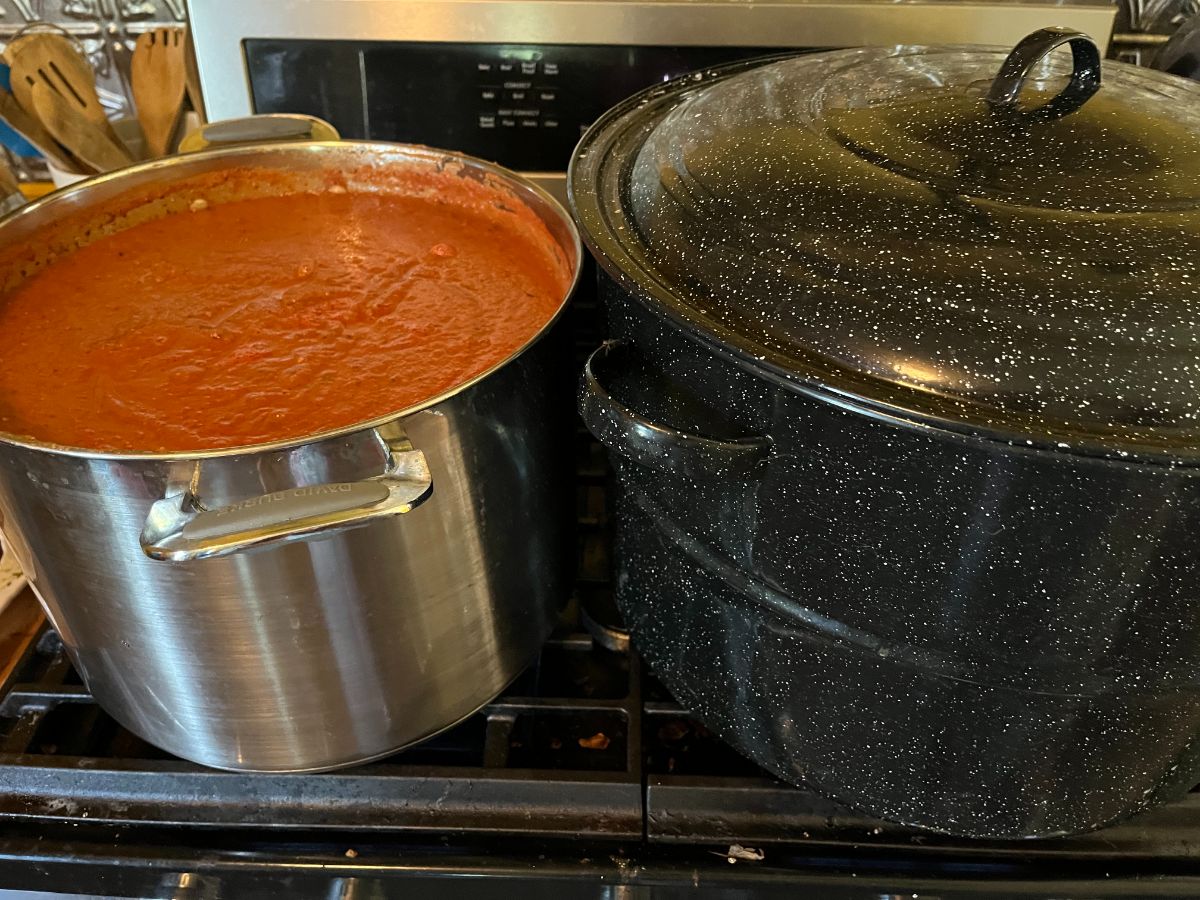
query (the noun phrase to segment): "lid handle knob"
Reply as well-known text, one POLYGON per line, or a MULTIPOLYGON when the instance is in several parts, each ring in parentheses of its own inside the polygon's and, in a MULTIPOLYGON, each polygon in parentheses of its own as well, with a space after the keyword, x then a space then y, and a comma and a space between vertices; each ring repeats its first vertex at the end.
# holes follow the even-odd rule
POLYGON ((991 86, 986 98, 993 111, 1023 122, 1051 121, 1077 111, 1101 86, 1101 54, 1095 43, 1086 34, 1062 27, 1049 27, 1032 33, 1019 42, 1005 60, 991 86), (1035 66, 1051 52, 1064 44, 1070 44, 1073 66, 1069 82, 1058 95, 1045 104, 1032 110, 1022 110, 1019 105, 1019 96, 1025 81, 1035 66))

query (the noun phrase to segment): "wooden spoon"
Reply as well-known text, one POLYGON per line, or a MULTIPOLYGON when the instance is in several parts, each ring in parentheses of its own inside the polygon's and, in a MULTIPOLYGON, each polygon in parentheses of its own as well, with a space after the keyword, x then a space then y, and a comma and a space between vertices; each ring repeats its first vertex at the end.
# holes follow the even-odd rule
POLYGON ((24 39, 25 35, 19 38, 9 41, 0 53, 0 59, 6 65, 10 66, 15 58, 17 48, 24 39))
POLYGON ((0 57, 6 65, 11 66, 16 57, 18 51, 23 42, 34 34, 41 33, 46 33, 43 31, 35 31, 22 34, 7 42, 2 52, 0 52, 0 57))
POLYGON ((5 194, 12 193, 19 190, 19 184, 17 179, 7 162, 0 156, 0 194, 5 194))
POLYGON ((185 46, 185 62, 186 90, 187 98, 192 109, 202 123, 207 121, 200 83, 200 79, 195 52, 194 42, 189 33, 185 32, 184 42, 185 46))
POLYGON ((43 82, 35 82, 32 88, 32 101, 38 118, 52 136, 82 162, 95 171, 101 173, 131 165, 133 160, 123 145, 94 123, 84 116, 78 105, 43 82))
POLYGON ((54 139, 38 119, 22 108, 13 95, 6 90, 0 89, 0 117, 39 151, 45 157, 61 169, 68 171, 76 171, 80 166, 54 139))
MULTIPOLYGON (((20 189, 19 183, 7 162, 0 157, 0 217, 25 204, 25 199, 20 189)), ((0 593, 4 586, 0 583, 0 593)))
POLYGON ((95 73, 90 65, 67 38, 54 33, 34 33, 22 39, 11 66, 10 78, 12 91, 18 102, 28 113, 36 114, 32 94, 33 86, 38 83, 44 84, 64 97, 90 122, 107 133, 112 140, 117 140, 95 90, 95 73))
POLYGON ((139 119, 146 139, 148 154, 151 158, 165 156, 172 150, 171 143, 181 117, 186 87, 186 46, 183 28, 165 27, 140 35, 136 42, 131 65, 132 88, 139 119))

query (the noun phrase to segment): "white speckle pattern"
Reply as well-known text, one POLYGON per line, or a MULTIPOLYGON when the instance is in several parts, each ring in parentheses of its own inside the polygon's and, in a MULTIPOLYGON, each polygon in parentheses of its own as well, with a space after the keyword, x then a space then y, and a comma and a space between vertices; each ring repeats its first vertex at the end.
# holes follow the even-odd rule
MULTIPOLYGON (((1200 87, 1106 63, 1105 85, 1076 123, 1027 141, 1029 156, 989 145, 925 115, 946 97, 972 98, 985 89, 1004 54, 906 49, 816 55, 659 87, 610 112, 582 142, 572 166, 571 193, 585 238, 607 275, 600 281, 614 336, 635 346, 625 369, 605 375, 613 402, 584 410, 590 428, 613 449, 618 478, 616 595, 638 648, 675 696, 721 737, 783 779, 810 785, 876 816, 962 835, 1011 838, 1085 832, 1185 793, 1200 780, 1200 541, 1200 319, 1194 285, 1200 274, 1200 87), (737 439, 770 437, 770 456, 753 472, 721 471, 737 439), (1036 156, 1038 139, 1064 157, 1036 156), (1096 142, 1071 146, 1072 127, 1096 142)), ((948 110, 974 122, 973 99, 948 110)))
MULTIPOLYGON (((904 49, 809 55, 727 77, 641 111, 621 168, 626 202, 604 212, 640 280, 657 282, 672 295, 674 309, 769 369, 911 416, 1069 450, 1077 446, 1191 461, 1200 451, 1200 85, 1117 64, 1106 64, 1103 88, 1080 111, 1051 122, 1018 127, 992 113, 982 97, 1004 54, 904 49)), ((1070 65, 1053 56, 1028 92, 1045 95, 1070 65)))

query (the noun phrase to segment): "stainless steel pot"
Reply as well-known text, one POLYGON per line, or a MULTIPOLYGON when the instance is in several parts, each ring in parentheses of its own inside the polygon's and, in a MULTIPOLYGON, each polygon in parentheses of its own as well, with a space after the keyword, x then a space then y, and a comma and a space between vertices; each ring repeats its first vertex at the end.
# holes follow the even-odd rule
MULTIPOLYGON (((561 438, 571 434, 567 349, 551 321, 524 350, 453 394, 347 429, 298 442, 194 454, 103 454, 0 436, 0 523, 90 691, 114 718, 144 739, 176 755, 217 768, 305 772, 361 762, 424 738, 466 717, 503 689, 535 655, 569 589, 571 566, 569 490, 564 490, 561 438)), ((85 229, 112 227, 106 210, 188 202, 188 186, 234 165, 261 167, 302 187, 337 172, 348 181, 393 165, 450 168, 502 189, 541 217, 577 278, 581 256, 577 233, 562 207, 539 189, 492 165, 423 148, 363 143, 304 143, 227 149, 143 165, 81 184, 17 212, 0 226, 5 246, 29 246, 34 257, 73 241, 63 216, 85 229)), ((17 265, 10 258, 0 280, 14 277, 17 265)))

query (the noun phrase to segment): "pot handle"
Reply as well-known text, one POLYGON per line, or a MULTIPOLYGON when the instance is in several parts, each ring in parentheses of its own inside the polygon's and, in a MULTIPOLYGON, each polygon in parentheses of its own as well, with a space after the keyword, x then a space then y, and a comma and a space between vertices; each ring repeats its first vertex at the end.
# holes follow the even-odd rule
POLYGON ((424 455, 403 439, 388 441, 380 436, 388 451, 388 462, 384 474, 358 482, 332 483, 288 489, 258 496, 216 509, 205 509, 197 495, 197 478, 185 490, 156 502, 151 508, 139 540, 144 553, 154 560, 185 561, 224 556, 263 546, 282 543, 366 525, 374 520, 410 512, 430 496, 434 485, 424 455))
POLYGON ((204 124, 189 134, 180 142, 179 153, 189 153, 214 148, 257 143, 282 143, 294 141, 337 141, 341 137, 334 127, 324 120, 308 115, 285 113, 281 114, 259 114, 233 119, 220 120, 204 124))
POLYGON ((1078 110, 1101 87, 1101 54, 1093 40, 1085 34, 1064 27, 1049 27, 1033 32, 1018 43, 1006 58, 992 84, 986 98, 993 112, 1021 123, 1052 121, 1078 110), (1072 70, 1069 82, 1056 96, 1042 106, 1026 111, 1019 108, 1019 97, 1026 80, 1036 65, 1051 52, 1064 44, 1069 44, 1072 54, 1072 70))
POLYGON ((605 369, 613 366, 615 358, 626 345, 619 342, 606 342, 591 355, 585 366, 579 389, 579 411, 588 429, 607 448, 650 468, 678 472, 697 478, 739 481, 757 481, 772 449, 769 437, 751 437, 736 439, 720 439, 682 431, 653 421, 626 406, 606 389, 600 378, 605 369))

